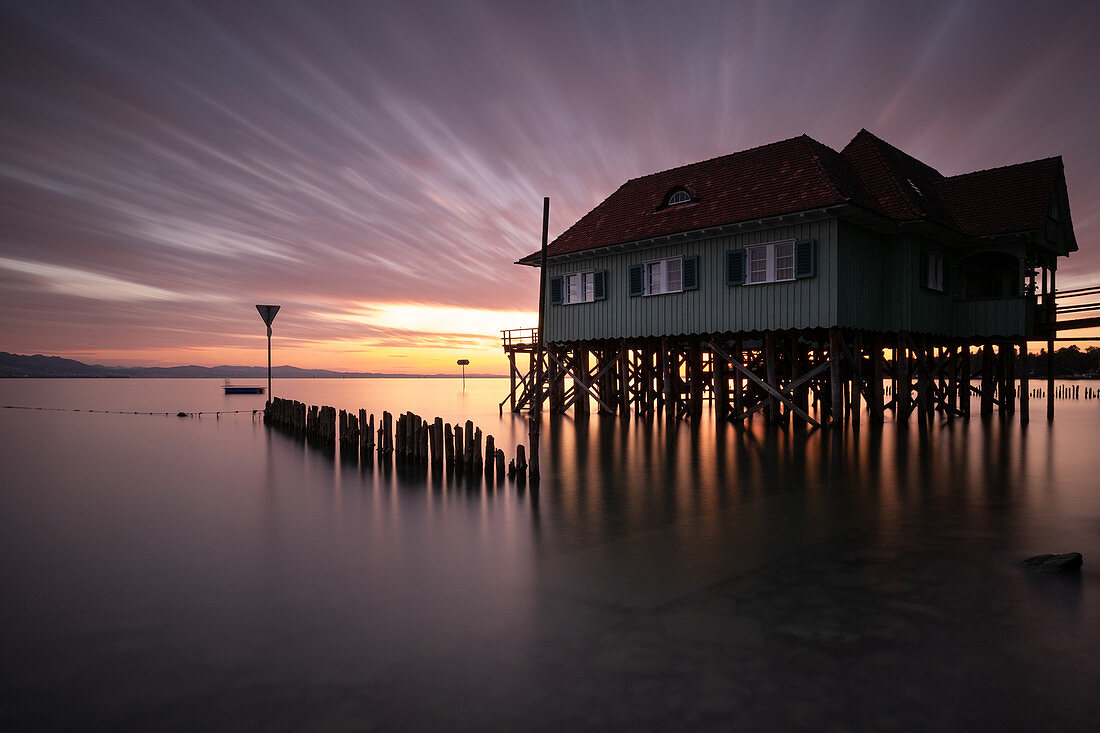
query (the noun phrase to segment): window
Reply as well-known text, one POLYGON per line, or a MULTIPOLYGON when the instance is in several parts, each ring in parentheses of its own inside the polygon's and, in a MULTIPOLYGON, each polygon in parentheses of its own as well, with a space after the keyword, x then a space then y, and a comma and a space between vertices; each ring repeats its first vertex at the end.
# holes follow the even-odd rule
POLYGON ((687 204, 694 203, 697 199, 692 190, 685 186, 681 185, 676 185, 666 191, 655 210, 659 211, 687 204))
POLYGON ((584 272, 570 274, 563 276, 563 303, 567 304, 594 301, 595 285, 595 272, 584 272))
POLYGON ((730 250, 726 252, 726 285, 743 285, 779 282, 787 282, 797 279, 816 277, 816 241, 812 239, 788 240, 748 246, 742 249, 730 250))
POLYGON ((669 206, 691 202, 691 196, 684 190, 677 190, 669 197, 668 204, 669 206))
POLYGON ((666 258, 630 266, 628 270, 628 294, 632 297, 675 293, 698 289, 699 271, 699 256, 691 255, 682 257, 666 258))
POLYGON ((606 299, 606 270, 571 273, 550 279, 550 296, 552 305, 560 305, 592 302, 606 299))
POLYGON ((795 241, 785 241, 746 247, 749 267, 748 272, 748 284, 755 284, 795 280, 795 241))
POLYGON ((945 292, 944 279, 944 259, 942 255, 935 253, 923 252, 921 260, 921 282, 922 286, 928 289, 940 292, 945 292))
POLYGON ((669 258, 645 263, 645 295, 655 295, 682 291, 682 258, 669 258))

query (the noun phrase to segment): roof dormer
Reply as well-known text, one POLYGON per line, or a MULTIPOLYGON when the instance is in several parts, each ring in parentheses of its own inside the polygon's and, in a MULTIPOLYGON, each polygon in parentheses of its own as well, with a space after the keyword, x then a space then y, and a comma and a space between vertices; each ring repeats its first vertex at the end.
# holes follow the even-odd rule
POLYGON ((691 190, 686 187, 681 185, 677 185, 670 189, 665 195, 657 209, 664 209, 681 206, 698 200, 691 190))

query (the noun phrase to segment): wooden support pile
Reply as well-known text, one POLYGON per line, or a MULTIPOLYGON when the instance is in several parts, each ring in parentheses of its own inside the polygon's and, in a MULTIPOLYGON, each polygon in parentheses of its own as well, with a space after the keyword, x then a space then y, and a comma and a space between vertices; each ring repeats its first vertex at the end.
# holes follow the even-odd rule
MULTIPOLYGON (((915 418, 923 422, 970 418, 972 398, 981 415, 1019 416, 1022 423, 1029 421, 1031 392, 1016 385, 1026 384, 1027 374, 1017 375, 1019 354, 1025 353, 1028 341, 1016 338, 962 339, 904 332, 889 333, 837 328, 617 339, 548 344, 542 354, 530 354, 532 364, 545 357, 546 382, 536 390, 528 375, 517 374, 516 389, 524 391, 516 411, 542 397, 552 413, 571 412, 580 419, 596 408, 602 416, 616 415, 675 420, 700 420, 709 403, 717 421, 743 421, 759 415, 771 423, 787 424, 793 419, 812 426, 847 425, 858 431, 864 419, 874 427, 884 424, 888 410, 900 426, 915 418)), ((1048 404, 1060 392, 1048 383, 1048 404)))

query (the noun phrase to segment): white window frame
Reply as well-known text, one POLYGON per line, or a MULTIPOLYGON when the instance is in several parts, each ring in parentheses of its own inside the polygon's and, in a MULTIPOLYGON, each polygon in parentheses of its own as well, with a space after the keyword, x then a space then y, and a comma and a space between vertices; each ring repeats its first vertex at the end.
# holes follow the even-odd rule
POLYGON ((746 246, 745 275, 745 285, 751 285, 795 281, 796 240, 791 239, 756 245, 746 246))
POLYGON ((561 303, 565 305, 591 302, 595 302, 595 270, 587 270, 562 275, 562 298, 561 303))
POLYGON ((678 293, 683 291, 683 256, 647 261, 643 263, 643 288, 645 296, 678 293), (675 262, 675 268, 671 264, 675 262))
POLYGON ((691 202, 691 195, 686 191, 681 189, 671 194, 667 205, 672 206, 691 202))
POLYGON ((927 259, 928 270, 926 274, 927 289, 943 293, 945 291, 944 284, 944 258, 942 254, 931 252, 927 252, 927 259))

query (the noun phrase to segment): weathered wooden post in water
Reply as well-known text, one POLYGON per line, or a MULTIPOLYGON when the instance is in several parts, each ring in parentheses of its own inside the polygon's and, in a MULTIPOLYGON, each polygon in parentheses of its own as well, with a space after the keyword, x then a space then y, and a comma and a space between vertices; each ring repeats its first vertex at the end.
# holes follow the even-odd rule
POLYGON ((541 249, 538 326, 538 348, 536 352, 534 388, 531 414, 529 418, 529 430, 530 454, 529 475, 533 482, 538 480, 540 475, 539 452, 543 395, 543 361, 546 350, 544 315, 546 298, 548 229, 550 198, 544 197, 541 249))
POLYGON ((258 311, 267 328, 267 345, 268 367, 268 385, 267 402, 270 403, 272 399, 271 378, 271 343, 272 329, 271 325, 280 308, 280 305, 255 305, 258 311))

